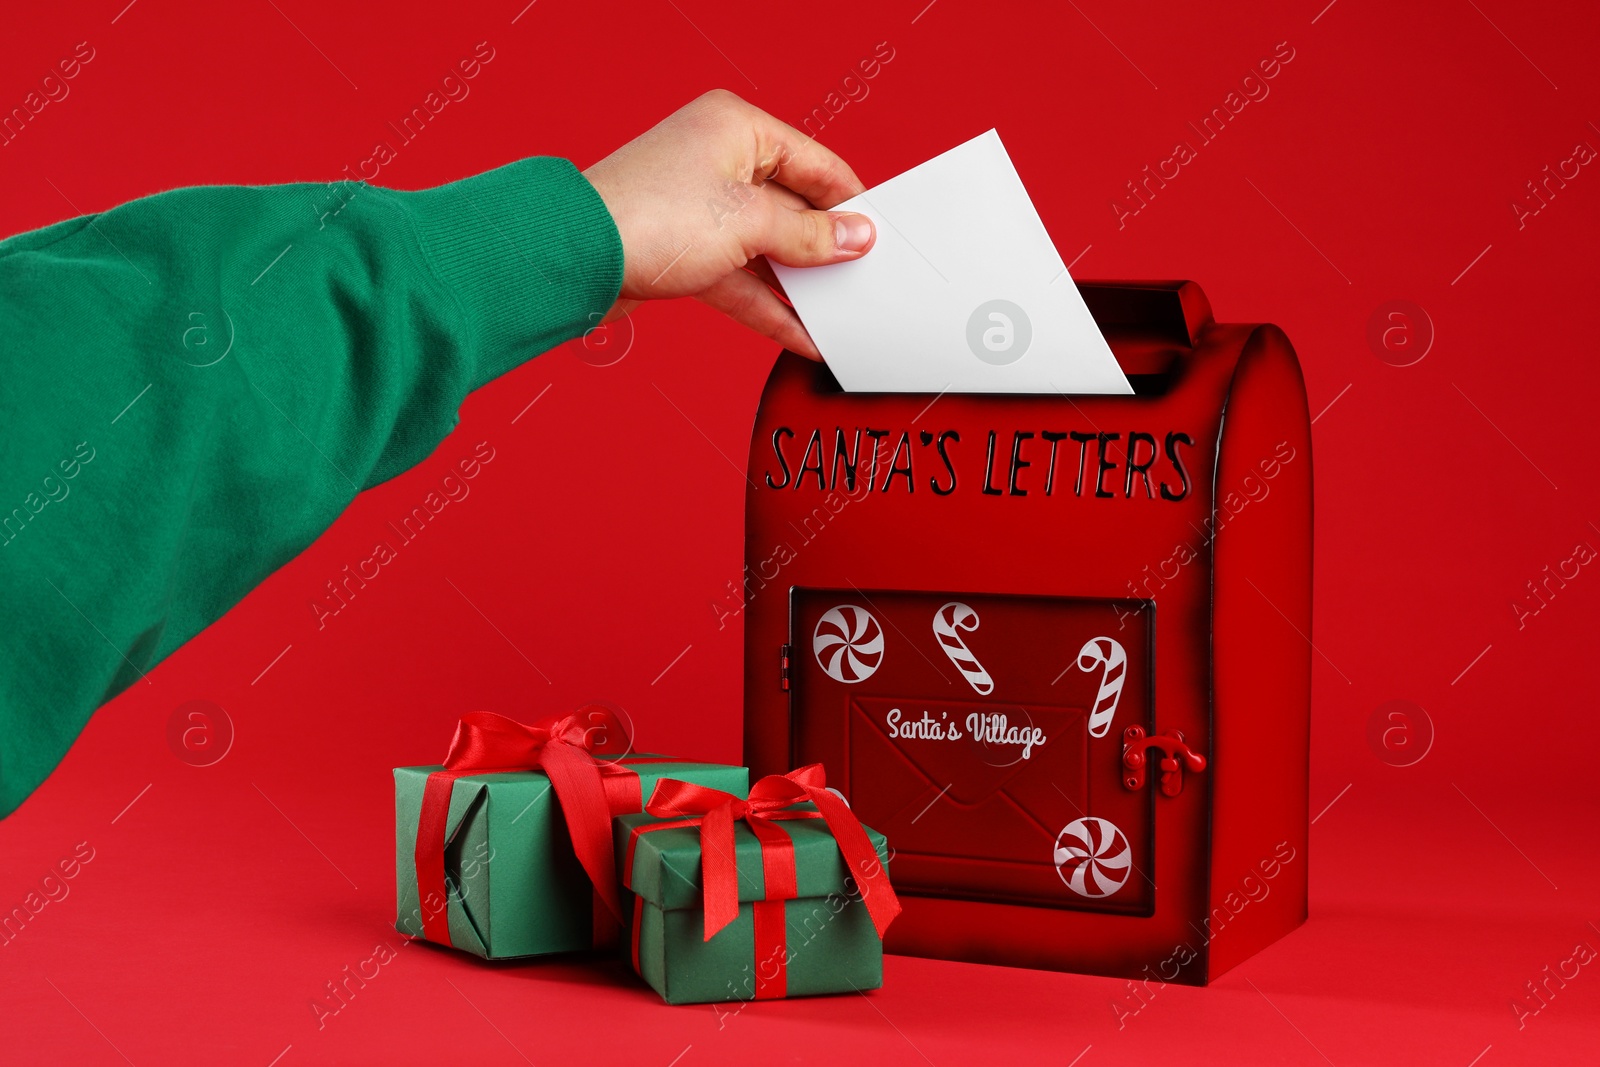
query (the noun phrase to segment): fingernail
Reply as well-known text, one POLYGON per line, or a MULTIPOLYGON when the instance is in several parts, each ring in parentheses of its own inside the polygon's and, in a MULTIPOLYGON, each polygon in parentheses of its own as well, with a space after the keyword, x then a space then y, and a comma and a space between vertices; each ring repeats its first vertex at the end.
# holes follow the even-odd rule
POLYGON ((872 239, 873 233, 872 223, 866 216, 855 213, 840 213, 834 215, 836 247, 841 251, 859 252, 865 249, 872 239))

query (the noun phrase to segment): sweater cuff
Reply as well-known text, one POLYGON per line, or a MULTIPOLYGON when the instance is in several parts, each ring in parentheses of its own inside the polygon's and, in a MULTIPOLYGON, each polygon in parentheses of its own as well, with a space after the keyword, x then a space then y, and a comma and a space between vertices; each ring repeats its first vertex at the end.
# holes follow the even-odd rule
POLYGON ((623 276, 623 251, 618 231, 600 195, 570 161, 552 156, 525 159, 436 188, 397 194, 410 212, 425 257, 440 281, 453 293, 478 344, 477 387, 597 324, 618 298, 623 276))

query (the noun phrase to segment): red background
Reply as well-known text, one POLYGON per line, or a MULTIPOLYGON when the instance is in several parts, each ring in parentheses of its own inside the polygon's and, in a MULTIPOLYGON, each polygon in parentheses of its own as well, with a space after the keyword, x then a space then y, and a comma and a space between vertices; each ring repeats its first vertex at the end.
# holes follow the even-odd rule
POLYGON ((1600 538, 1591 447, 1595 384, 1592 280, 1600 179, 1588 166, 1520 230, 1510 201, 1582 140, 1599 147, 1592 6, 1463 2, 994 5, 951 0, 770 7, 716 0, 461 5, 270 2, 217 6, 100 0, 11 11, 0 44, 0 104, 8 111, 82 39, 97 56, 0 156, 0 233, 14 233, 180 184, 334 179, 485 39, 497 58, 377 180, 423 188, 534 153, 590 163, 701 91, 723 85, 796 124, 883 40, 896 56, 821 134, 871 184, 997 125, 1059 248, 1078 277, 1193 277, 1224 320, 1280 323, 1299 349, 1316 420, 1317 536, 1310 924, 1206 989, 1150 987, 1143 1009, 1123 981, 891 957, 882 992, 718 1010, 667 1008, 616 965, 551 960, 503 967, 410 945, 320 1030, 308 1003, 393 933, 392 765, 438 760, 459 712, 480 707, 529 716, 603 698, 630 711, 646 747, 733 761, 740 753, 740 633, 718 629, 710 603, 741 570, 742 454, 774 347, 691 303, 643 309, 626 359, 596 368, 567 345, 473 396, 457 431, 424 466, 364 496, 312 549, 96 717, 57 773, 0 830, 0 909, 10 911, 81 841, 95 857, 0 955, 5 1059, 74 1062, 731 1062, 738 1059, 955 1063, 1012 1054, 1049 1062, 1536 1063, 1594 1054, 1600 969, 1586 966, 1519 1022, 1511 1002, 1584 943, 1600 948, 1591 670, 1600 582, 1586 567, 1520 627, 1512 605, 1528 581, 1600 538), (415 544, 320 632, 308 602, 481 440, 498 456, 415 544), (1107 203, 1284 40, 1296 57, 1201 155, 1121 229, 1107 203), (1438 330, 1426 359, 1401 369, 1378 359, 1365 336, 1372 311, 1393 298, 1420 303, 1438 330), (191 699, 220 704, 237 731, 232 750, 212 767, 187 766, 168 745, 168 718, 191 699), (1437 738, 1421 763, 1395 768, 1367 740, 1373 710, 1399 698, 1426 709, 1437 738))

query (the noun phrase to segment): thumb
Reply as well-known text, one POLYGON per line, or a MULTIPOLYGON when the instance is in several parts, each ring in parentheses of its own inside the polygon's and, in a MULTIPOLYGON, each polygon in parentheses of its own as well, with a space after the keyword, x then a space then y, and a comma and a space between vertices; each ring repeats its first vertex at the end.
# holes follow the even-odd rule
POLYGON ((869 250, 875 242, 875 229, 871 220, 863 214, 795 208, 775 202, 766 213, 754 252, 786 266, 797 267, 817 266, 856 259, 869 250))

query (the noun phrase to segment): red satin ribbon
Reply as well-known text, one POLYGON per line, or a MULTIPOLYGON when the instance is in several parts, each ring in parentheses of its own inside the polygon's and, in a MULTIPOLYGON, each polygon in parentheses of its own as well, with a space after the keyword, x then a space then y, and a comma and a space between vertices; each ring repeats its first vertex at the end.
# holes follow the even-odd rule
MULTIPOLYGON (((694 825, 700 827, 704 900, 704 939, 708 941, 738 916, 739 880, 734 823, 744 820, 761 845, 764 899, 754 903, 757 1000, 786 995, 786 925, 783 902, 799 896, 792 837, 775 823, 781 819, 824 818, 857 885, 880 938, 901 909, 877 852, 861 824, 839 796, 826 789, 822 765, 814 764, 780 775, 767 776, 754 784, 747 800, 712 788, 671 779, 659 780, 644 811, 668 821, 636 827, 626 847, 624 881, 630 883, 636 842, 643 832, 694 825), (810 801, 818 811, 795 811, 793 805, 810 801), (764 963, 775 960, 775 975, 764 974, 764 963)), ((638 963, 638 921, 634 925, 634 963, 638 963)))
MULTIPOLYGON (((595 705, 529 726, 491 712, 472 712, 460 719, 443 770, 430 774, 425 786, 415 849, 415 864, 420 900, 426 901, 431 893, 446 901, 445 849, 450 796, 457 777, 503 771, 544 770, 558 799, 578 860, 594 884, 597 912, 610 913, 603 927, 599 913, 594 921, 597 941, 622 918, 611 835, 611 817, 640 810, 641 790, 637 774, 619 763, 660 762, 667 757, 629 757, 617 762, 598 763, 595 752, 626 749, 630 742, 625 728, 606 707, 595 705)), ((449 945, 448 908, 423 909, 424 937, 438 943, 449 945)))

